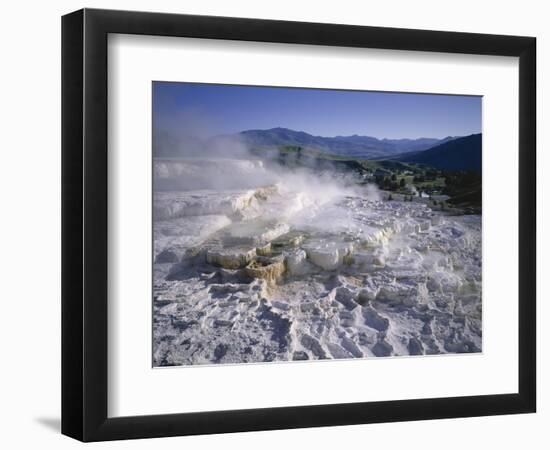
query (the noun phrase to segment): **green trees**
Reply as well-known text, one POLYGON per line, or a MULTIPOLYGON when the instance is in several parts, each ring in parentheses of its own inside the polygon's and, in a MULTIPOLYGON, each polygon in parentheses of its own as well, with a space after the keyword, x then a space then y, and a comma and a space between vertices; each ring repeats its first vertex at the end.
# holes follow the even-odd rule
POLYGON ((382 186, 383 189, 395 191, 398 187, 398 183, 396 181, 392 181, 391 177, 385 177, 383 181, 382 186))

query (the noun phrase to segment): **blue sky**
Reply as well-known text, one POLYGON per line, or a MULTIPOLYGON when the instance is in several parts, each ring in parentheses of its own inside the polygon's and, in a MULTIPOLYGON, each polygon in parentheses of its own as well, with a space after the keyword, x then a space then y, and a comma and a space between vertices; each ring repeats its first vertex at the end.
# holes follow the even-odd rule
POLYGON ((481 132, 481 97, 471 96, 396 93, 289 88, 280 88, 182 83, 153 82, 153 111, 155 128, 201 137, 208 137, 221 134, 229 134, 251 129, 264 129, 283 127, 322 136, 351 135, 355 134, 373 136, 379 138, 404 138, 460 136, 481 132))

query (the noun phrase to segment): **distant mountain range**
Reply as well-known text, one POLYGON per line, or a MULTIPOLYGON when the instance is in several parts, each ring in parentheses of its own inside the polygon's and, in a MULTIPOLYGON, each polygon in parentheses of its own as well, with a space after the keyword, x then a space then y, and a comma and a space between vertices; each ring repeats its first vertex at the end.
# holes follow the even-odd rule
POLYGON ((321 150, 339 156, 363 159, 381 159, 404 153, 422 151, 443 143, 451 141, 457 137, 447 137, 443 139, 429 138, 407 139, 380 139, 369 136, 358 136, 360 135, 328 137, 315 136, 302 131, 297 131, 285 128, 274 128, 266 130, 249 130, 241 132, 235 135, 247 145, 251 147, 267 147, 296 146, 321 150))
POLYGON ((424 164, 441 170, 460 171, 473 171, 481 173, 482 163, 482 134, 474 134, 469 136, 458 138, 435 146, 427 150, 399 155, 390 159, 406 162, 424 164))
POLYGON ((249 148, 254 150, 256 155, 260 155, 262 149, 273 149, 285 147, 295 147, 325 153, 330 157, 372 160, 389 160, 423 164, 444 170, 470 170, 481 172, 481 134, 460 137, 404 139, 379 139, 374 137, 357 135, 329 137, 315 136, 302 131, 297 131, 285 128, 274 128, 265 130, 249 130, 234 134, 214 137, 205 141, 191 137, 176 137, 166 132, 157 132, 154 137, 154 145, 155 157, 249 157, 249 148))

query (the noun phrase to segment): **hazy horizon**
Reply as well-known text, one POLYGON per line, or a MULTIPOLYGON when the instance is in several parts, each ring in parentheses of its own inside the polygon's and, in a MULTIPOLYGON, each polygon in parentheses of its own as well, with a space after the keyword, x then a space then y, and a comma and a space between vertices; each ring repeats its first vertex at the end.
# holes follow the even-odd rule
POLYGON ((455 137, 481 133, 481 97, 438 94, 422 94, 301 88, 266 87, 175 82, 153 82, 153 122, 155 131, 171 131, 204 139, 220 135, 233 134, 249 130, 267 130, 275 128, 284 128, 324 137, 349 136, 370 136, 379 139, 407 139, 455 137))

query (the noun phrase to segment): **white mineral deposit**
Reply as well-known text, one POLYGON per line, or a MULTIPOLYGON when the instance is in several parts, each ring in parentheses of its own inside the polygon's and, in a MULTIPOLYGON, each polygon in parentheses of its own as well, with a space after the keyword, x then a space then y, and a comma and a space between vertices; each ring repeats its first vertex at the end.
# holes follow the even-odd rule
POLYGON ((313 172, 276 170, 255 159, 200 159, 155 161, 154 223, 153 354, 154 366, 355 358, 480 352, 482 348, 481 305, 481 215, 454 215, 431 207, 428 201, 388 201, 376 186, 350 183, 346 177, 313 172))

